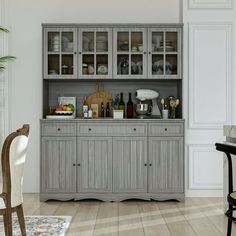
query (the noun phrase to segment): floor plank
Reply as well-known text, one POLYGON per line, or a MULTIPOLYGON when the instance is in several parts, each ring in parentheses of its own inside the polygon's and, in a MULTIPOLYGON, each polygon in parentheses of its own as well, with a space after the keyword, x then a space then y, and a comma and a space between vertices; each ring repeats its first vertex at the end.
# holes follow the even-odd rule
POLYGON ((172 236, 196 236, 196 234, 191 226, 186 220, 186 219, 178 207, 178 204, 180 203, 172 202, 161 202, 157 203, 159 208, 168 228, 172 236))
POLYGON ((139 203, 138 206, 141 217, 143 227, 145 236, 171 236, 170 231, 169 231, 167 226, 156 203, 154 202, 146 202, 142 203, 139 203))
POLYGON ((79 236, 91 236, 93 235, 96 222, 97 215, 100 204, 100 202, 98 201, 83 201, 78 203, 76 201, 75 203, 79 204, 76 215, 72 218, 71 226, 70 227, 67 235, 74 236, 78 235, 79 236))
MULTIPOLYGON (((95 235, 108 236, 193 236, 215 236, 226 235, 227 227, 227 218, 224 214, 223 202, 223 198, 187 198, 182 202, 169 201, 165 202, 147 201, 102 202, 98 201, 77 201, 63 202, 57 201, 39 202, 39 194, 24 194, 24 202, 23 206, 25 215, 65 215, 72 216, 72 220, 67 235, 72 236, 91 236, 95 235)), ((232 235, 236 234, 236 224, 233 224, 233 231, 232 235)))
POLYGON ((144 236, 144 232, 142 223, 141 216, 139 213, 137 202, 133 201, 125 201, 127 202, 123 202, 119 203, 119 236, 129 236, 133 235, 138 236, 144 236))
POLYGON ((113 203, 101 203, 98 211, 95 228, 94 231, 94 235, 101 235, 118 236, 119 234, 119 229, 118 224, 119 226, 118 207, 119 203, 115 202, 111 202, 113 203))

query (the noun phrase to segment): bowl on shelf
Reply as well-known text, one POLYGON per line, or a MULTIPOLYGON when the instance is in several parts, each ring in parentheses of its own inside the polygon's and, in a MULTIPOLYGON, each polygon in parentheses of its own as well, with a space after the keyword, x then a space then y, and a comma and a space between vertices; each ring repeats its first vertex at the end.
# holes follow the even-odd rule
POLYGON ((156 46, 155 51, 159 52, 163 52, 164 50, 163 46, 159 46, 161 47, 157 47, 156 46))
POLYGON ((166 46, 166 52, 174 52, 175 50, 176 49, 172 46, 166 46))
POLYGON ((97 74, 102 75, 106 75, 108 72, 108 66, 105 64, 100 64, 99 66, 98 64, 97 70, 97 74))
POLYGON ((58 75, 59 74, 57 70, 51 69, 49 71, 50 76, 51 75, 58 75))
MULTIPOLYGON (((159 60, 159 61, 154 62, 152 68, 152 70, 153 74, 159 75, 157 74, 163 74, 164 70, 164 62, 163 60, 159 60)), ((166 67, 165 73, 168 74, 172 74, 173 67, 171 63, 167 61, 165 63, 165 69, 166 67)))
POLYGON ((133 52, 137 52, 138 50, 137 46, 132 46, 131 51, 133 52))
POLYGON ((55 114, 60 115, 72 115, 73 113, 73 111, 55 111, 55 114))

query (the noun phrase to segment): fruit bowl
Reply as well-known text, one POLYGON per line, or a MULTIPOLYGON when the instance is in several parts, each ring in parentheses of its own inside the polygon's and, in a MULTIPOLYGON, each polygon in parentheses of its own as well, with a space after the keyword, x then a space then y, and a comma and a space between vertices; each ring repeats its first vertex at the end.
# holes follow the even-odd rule
POLYGON ((73 111, 56 111, 54 112, 58 115, 72 115, 73 113, 73 111))

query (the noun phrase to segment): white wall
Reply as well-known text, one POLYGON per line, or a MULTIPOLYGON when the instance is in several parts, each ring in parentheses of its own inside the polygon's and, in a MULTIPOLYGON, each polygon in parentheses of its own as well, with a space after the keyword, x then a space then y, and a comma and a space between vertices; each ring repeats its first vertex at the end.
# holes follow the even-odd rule
MULTIPOLYGON (((5 78, 7 77, 7 71, 5 71, 0 73, 0 147, 4 140, 6 133, 7 135, 9 123, 8 122, 8 112, 6 112, 6 106, 8 103, 8 93, 7 95, 8 89, 8 84, 5 78)), ((0 55, 8 55, 8 49, 7 45, 8 43, 8 39, 7 34, 3 33, 1 33, 0 36, 0 55)), ((1 0, 0 1, 0 25, 4 25, 5 23, 5 6, 1 0)))
POLYGON ((11 30, 10 39, 10 52, 15 55, 17 59, 10 69, 9 82, 9 110, 10 116, 11 118, 9 131, 17 128, 24 123, 29 123, 31 126, 28 158, 25 169, 25 177, 24 188, 26 192, 35 192, 39 191, 39 151, 40 147, 39 132, 39 120, 42 115, 41 111, 42 107, 42 77, 41 73, 42 67, 42 45, 41 23, 52 23, 56 22, 67 23, 147 23, 174 22, 179 22, 180 15, 179 12, 179 1, 175 0, 128 0, 106 0, 92 1, 72 0, 68 1, 56 0, 41 0, 37 1, 27 0, 0 0, 0 8, 3 9, 3 3, 6 3, 6 16, 4 20, 11 30))
POLYGON ((235 64, 236 46, 235 38, 236 34, 236 11, 234 7, 236 0, 183 0, 184 41, 185 56, 184 59, 184 86, 186 106, 185 107, 185 117, 187 117, 186 158, 186 174, 187 178, 186 185, 186 192, 188 196, 222 196, 223 172, 223 161, 222 154, 215 151, 214 143, 222 141, 224 138, 222 134, 222 125, 236 122, 236 105, 235 94, 236 84, 234 78, 236 66, 235 64))

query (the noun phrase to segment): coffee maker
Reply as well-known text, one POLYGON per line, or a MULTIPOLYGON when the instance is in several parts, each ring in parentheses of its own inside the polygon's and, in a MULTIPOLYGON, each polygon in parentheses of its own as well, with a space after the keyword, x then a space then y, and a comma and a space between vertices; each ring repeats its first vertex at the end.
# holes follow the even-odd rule
POLYGON ((161 118, 161 114, 157 103, 157 98, 159 97, 159 93, 153 90, 147 89, 139 89, 137 90, 136 91, 136 97, 140 102, 136 105, 136 109, 135 109, 137 117, 138 118, 144 119, 147 118, 161 118))

